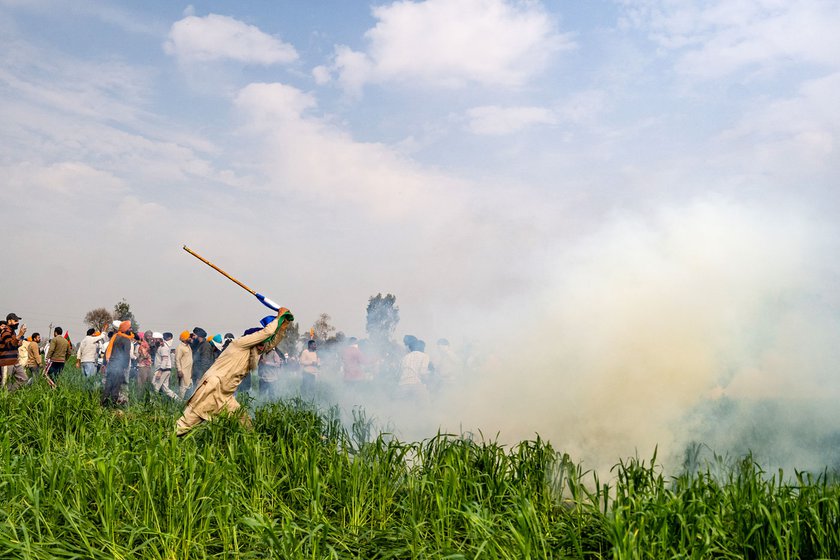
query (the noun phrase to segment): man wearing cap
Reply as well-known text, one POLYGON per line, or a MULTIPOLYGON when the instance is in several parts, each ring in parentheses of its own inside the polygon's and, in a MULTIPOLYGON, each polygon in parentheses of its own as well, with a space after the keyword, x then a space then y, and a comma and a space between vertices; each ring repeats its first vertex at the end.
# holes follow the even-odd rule
POLYGON ((175 351, 175 362, 179 383, 179 396, 182 400, 192 383, 192 373, 193 361, 191 343, 193 335, 187 331, 183 331, 179 337, 180 342, 175 351))
POLYGON ((15 332, 20 324, 21 318, 14 313, 9 313, 4 323, 0 324, 0 366, 3 370, 3 381, 5 384, 6 378, 6 367, 9 366, 9 369, 15 369, 19 358, 19 348, 23 345, 26 329, 26 325, 21 326, 19 334, 15 332))
MULTIPOLYGON (((257 368, 260 355, 275 348, 283 338, 287 328, 294 319, 291 313, 285 308, 281 308, 276 318, 262 329, 257 328, 249 329, 240 338, 233 340, 227 349, 202 377, 196 390, 189 400, 181 418, 176 423, 176 434, 182 436, 202 422, 211 420, 213 416, 223 411, 232 413, 238 410, 240 406, 234 395, 239 384, 246 375, 257 368)), ((246 416, 243 421, 248 421, 246 416)))
POLYGON ((48 374, 53 381, 56 381, 58 375, 63 371, 66 361, 72 354, 72 348, 69 341, 63 335, 63 329, 57 326, 54 331, 54 336, 49 345, 46 355, 46 359, 50 364, 48 374))
POLYGON ((198 383, 204 374, 211 366, 215 359, 213 349, 210 343, 207 339, 207 334, 205 330, 199 327, 193 329, 194 336, 193 357, 193 367, 192 378, 198 383))

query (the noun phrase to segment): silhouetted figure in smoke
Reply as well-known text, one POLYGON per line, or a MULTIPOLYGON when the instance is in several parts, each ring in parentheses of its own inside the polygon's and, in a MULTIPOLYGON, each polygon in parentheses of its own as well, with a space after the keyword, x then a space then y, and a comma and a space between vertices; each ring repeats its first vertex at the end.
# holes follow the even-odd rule
POLYGON ((299 360, 302 371, 301 374, 301 392, 303 396, 310 398, 314 396, 315 385, 320 371, 321 363, 317 353, 317 346, 315 340, 309 340, 307 344, 307 348, 302 351, 299 360))
POLYGON ((430 358, 425 352, 425 343, 408 334, 404 340, 409 351, 401 362, 401 369, 397 392, 398 396, 423 401, 428 400, 428 392, 425 382, 428 376, 430 368, 430 358))
POLYGON ((436 348, 430 357, 431 361, 431 369, 433 372, 433 391, 438 392, 445 391, 447 387, 451 386, 454 382, 458 365, 458 360, 447 339, 442 338, 437 341, 436 348))
POLYGON ((348 340, 348 344, 341 350, 341 362, 344 382, 350 385, 355 385, 367 381, 367 378, 363 367, 365 363, 365 357, 359 347, 356 337, 352 337, 348 340))
POLYGON ((258 367, 259 385, 259 393, 261 397, 267 397, 272 398, 276 396, 277 386, 281 378, 281 373, 285 360, 281 352, 275 348, 261 356, 258 367))

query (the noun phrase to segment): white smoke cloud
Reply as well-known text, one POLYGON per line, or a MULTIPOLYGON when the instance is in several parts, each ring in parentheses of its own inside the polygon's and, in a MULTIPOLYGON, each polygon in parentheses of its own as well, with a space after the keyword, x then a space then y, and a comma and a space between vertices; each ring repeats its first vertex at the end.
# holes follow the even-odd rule
POLYGON ((836 233, 799 214, 709 198, 686 205, 661 208, 652 215, 615 216, 602 229, 557 255, 555 272, 546 278, 542 293, 523 296, 522 307, 503 310, 508 322, 524 336, 506 336, 492 345, 484 368, 478 372, 467 393, 457 398, 464 423, 514 440, 539 434, 552 440, 555 446, 594 465, 610 467, 617 457, 651 453, 658 444, 661 456, 679 454, 686 441, 709 436, 709 432, 688 433, 682 421, 694 408, 722 397, 737 399, 819 399, 840 393, 840 385, 833 378, 840 355, 836 344, 840 331, 836 316, 840 302, 831 289, 838 267, 826 264, 826 257, 836 250, 836 233))

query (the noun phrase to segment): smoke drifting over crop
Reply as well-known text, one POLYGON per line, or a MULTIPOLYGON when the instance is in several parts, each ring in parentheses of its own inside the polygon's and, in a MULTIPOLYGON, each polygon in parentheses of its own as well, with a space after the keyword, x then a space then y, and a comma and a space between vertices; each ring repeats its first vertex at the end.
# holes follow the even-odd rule
POLYGON ((538 434, 589 465, 603 468, 628 455, 649 456, 658 445, 660 458, 669 466, 676 466, 689 442, 705 443, 718 454, 738 455, 752 450, 769 465, 819 469, 835 461, 834 454, 822 448, 840 426, 840 415, 828 404, 838 396, 837 365, 840 361, 837 281, 837 239, 835 227, 797 210, 734 202, 723 198, 705 198, 689 204, 659 207, 655 212, 616 214, 586 237, 573 240, 555 254, 553 270, 535 294, 524 294, 510 306, 482 319, 489 335, 474 358, 476 363, 456 389, 429 407, 368 405, 391 420, 406 436, 427 438, 439 426, 452 431, 478 431, 510 442, 538 434))

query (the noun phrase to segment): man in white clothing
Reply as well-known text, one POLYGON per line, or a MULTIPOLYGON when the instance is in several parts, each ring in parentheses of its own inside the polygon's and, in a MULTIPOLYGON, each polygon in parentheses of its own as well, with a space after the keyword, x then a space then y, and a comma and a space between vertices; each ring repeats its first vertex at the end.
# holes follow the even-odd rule
POLYGON ((107 334, 98 334, 93 328, 89 328, 85 337, 80 343, 77 350, 77 363, 81 364, 81 369, 86 377, 93 377, 96 373, 97 358, 99 353, 99 347, 102 342, 107 340, 107 334))
POLYGON ((179 400, 179 396, 173 391, 169 387, 171 375, 171 355, 172 351, 171 344, 173 337, 173 333, 167 332, 162 334, 162 341, 156 352, 156 362, 157 368, 153 377, 152 384, 155 392, 161 391, 169 397, 175 400, 179 400))

